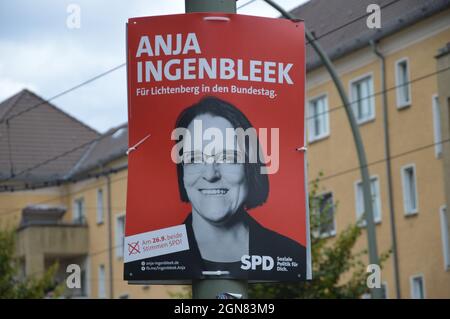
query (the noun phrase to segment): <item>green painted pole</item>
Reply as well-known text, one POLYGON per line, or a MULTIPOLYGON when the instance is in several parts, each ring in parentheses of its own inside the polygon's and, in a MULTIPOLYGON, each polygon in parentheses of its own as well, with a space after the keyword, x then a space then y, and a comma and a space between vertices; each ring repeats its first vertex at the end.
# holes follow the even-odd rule
MULTIPOLYGON (((379 265, 379 261, 377 249, 375 226, 373 216, 372 201, 369 172, 368 169, 366 156, 358 125, 354 116, 352 108, 344 88, 332 63, 325 52, 315 40, 311 33, 305 28, 306 37, 316 52, 319 56, 330 75, 345 107, 346 112, 352 132, 356 148, 360 166, 360 170, 362 178, 364 199, 365 214, 367 229, 369 260, 370 264, 374 264, 379 265)), ((282 14, 282 16, 288 19, 293 20, 297 19, 295 16, 285 10, 272 0, 263 0, 282 14)), ((382 291, 378 288, 373 288, 371 292, 373 299, 382 299, 382 291)))
MULTIPOLYGON (((247 287, 247 281, 241 280, 210 279, 209 279, 202 280, 197 280, 193 281, 192 287, 193 299, 212 299, 217 298, 218 295, 228 293, 239 294, 244 298, 248 298, 247 287)), ((236 13, 236 0, 185 0, 185 13, 200 12, 213 12, 236 13)))

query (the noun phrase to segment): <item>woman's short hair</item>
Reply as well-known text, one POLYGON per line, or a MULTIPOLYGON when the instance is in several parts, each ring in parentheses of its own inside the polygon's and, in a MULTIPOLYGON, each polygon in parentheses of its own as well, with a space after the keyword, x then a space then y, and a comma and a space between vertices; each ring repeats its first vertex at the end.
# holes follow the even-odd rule
MULTIPOLYGON (((253 127, 245 115, 237 108, 233 105, 216 97, 208 96, 203 98, 197 103, 183 110, 178 117, 176 121, 176 128, 187 128, 190 123, 199 115, 208 114, 215 116, 222 117, 229 121, 235 129, 240 128, 246 130, 253 127)), ((248 194, 244 204, 244 208, 249 209, 262 205, 267 199, 269 191, 269 183, 267 174, 262 174, 260 169, 266 165, 261 160, 260 156, 255 156, 257 161, 249 161, 249 150, 248 139, 245 139, 245 158, 244 169, 248 190, 248 194)), ((183 202, 190 202, 183 181, 184 174, 183 169, 183 163, 178 163, 177 168, 178 182, 180 197, 183 202)), ((258 137, 256 137, 258 149, 257 154, 262 154, 258 137)), ((182 135, 177 142, 182 141, 182 135)))

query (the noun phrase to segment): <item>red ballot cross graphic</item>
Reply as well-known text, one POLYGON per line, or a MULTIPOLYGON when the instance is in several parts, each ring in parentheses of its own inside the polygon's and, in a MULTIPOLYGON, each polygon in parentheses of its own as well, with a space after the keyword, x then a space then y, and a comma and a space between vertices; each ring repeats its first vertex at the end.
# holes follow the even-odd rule
POLYGON ((139 242, 130 242, 132 243, 128 243, 128 247, 129 255, 140 253, 139 246, 139 242))

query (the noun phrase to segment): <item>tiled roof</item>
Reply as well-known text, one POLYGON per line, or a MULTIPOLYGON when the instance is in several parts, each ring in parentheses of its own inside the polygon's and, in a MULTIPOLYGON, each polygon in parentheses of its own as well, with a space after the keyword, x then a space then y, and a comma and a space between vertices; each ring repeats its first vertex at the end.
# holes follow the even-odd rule
POLYGON ((94 143, 92 145, 87 151, 83 157, 72 170, 71 175, 76 175, 88 171, 92 169, 99 168, 103 165, 115 159, 125 156, 128 146, 128 125, 125 123, 106 132, 101 139, 94 143))
POLYGON ((23 90, 0 104, 0 120, 5 120, 16 114, 37 104, 42 104, 32 110, 10 120, 8 124, 4 121, 0 125, 0 181, 15 175, 15 181, 36 181, 62 179, 70 172, 86 151, 87 147, 81 148, 62 157, 39 166, 39 164, 70 150, 76 146, 87 142, 99 136, 98 132, 84 124, 28 90, 23 90), (25 174, 16 175, 26 170, 25 174), (29 171, 27 170, 32 167, 37 167, 29 171))

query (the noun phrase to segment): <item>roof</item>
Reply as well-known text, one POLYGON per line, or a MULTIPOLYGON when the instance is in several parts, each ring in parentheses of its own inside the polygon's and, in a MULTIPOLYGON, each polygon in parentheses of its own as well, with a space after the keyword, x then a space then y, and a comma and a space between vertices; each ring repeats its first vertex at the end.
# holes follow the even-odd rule
MULTIPOLYGON (((306 28, 314 34, 318 42, 332 60, 339 58, 351 52, 369 45, 371 39, 376 41, 388 36, 424 19, 450 7, 450 0, 435 0, 431 1, 415 0, 402 0, 395 2, 391 0, 312 0, 290 11, 296 17, 304 20, 306 28), (366 11, 369 4, 378 4, 381 8, 381 17, 382 29, 369 29, 366 24, 367 17, 360 19, 338 30, 330 32, 368 13, 366 11), (320 36, 329 32, 327 36, 320 36)), ((321 61, 311 46, 307 45, 306 54, 308 72, 322 65, 321 61)))
POLYGON ((99 133, 28 90, 23 90, 0 104, 0 180, 17 175, 13 180, 20 181, 37 181, 63 179, 72 169, 86 151, 87 147, 82 148, 42 165, 46 161, 71 150, 75 146, 80 145, 98 137, 99 133), (39 106, 8 121, 8 123, 4 122, 12 116, 39 104, 39 106), (31 167, 36 167, 35 169, 28 171, 31 167))
POLYGON ((126 123, 109 130, 97 141, 91 145, 84 155, 73 169, 70 175, 73 176, 99 167, 111 161, 119 158, 125 156, 128 148, 128 124, 126 123))
POLYGON ((16 103, 18 99, 22 96, 23 91, 19 93, 12 96, 4 101, 0 103, 0 120, 6 119, 6 116, 11 109, 16 103))

